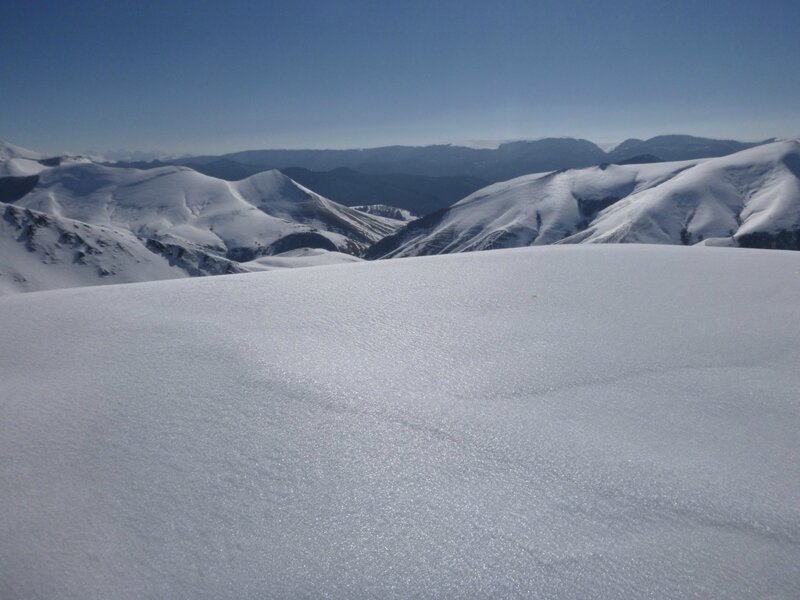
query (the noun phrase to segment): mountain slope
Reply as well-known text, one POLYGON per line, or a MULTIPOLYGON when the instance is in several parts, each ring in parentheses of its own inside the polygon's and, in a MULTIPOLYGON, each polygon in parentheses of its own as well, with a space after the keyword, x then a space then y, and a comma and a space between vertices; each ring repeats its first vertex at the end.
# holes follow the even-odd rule
POLYGON ((659 185, 633 193, 601 213, 584 231, 566 239, 563 243, 592 242, 703 243, 789 249, 800 250, 800 140, 764 145, 724 157, 702 161, 659 185))
POLYGON ((35 161, 44 158, 44 155, 10 143, 0 140, 0 161, 6 161, 14 159, 32 160, 35 161))
MULTIPOLYGON (((382 203, 420 213, 432 212, 449 205, 487 184, 486 180, 468 176, 431 176, 400 173, 362 173, 349 168, 340 167, 329 171, 316 171, 300 167, 287 167, 280 170, 295 181, 345 206, 382 203)), ((273 168, 266 164, 254 165, 237 162, 228 158, 221 158, 208 163, 199 158, 195 162, 190 159, 182 160, 181 164, 206 175, 230 181, 237 181, 255 174, 273 168)), ((167 162, 151 161, 147 162, 120 162, 113 165, 118 167, 148 169, 169 166, 167 162)))
POLYGON ((224 277, 56 291, 0 299, 0 594, 5 598, 140 598, 344 597, 720 598, 797 598, 800 591, 800 466, 798 385, 800 284, 796 255, 781 252, 671 247, 563 246, 444 256, 224 277))
POLYGON ((127 228, 139 238, 149 238, 170 243, 188 243, 229 259, 249 260, 259 255, 277 253, 297 247, 310 246, 357 253, 393 229, 386 222, 336 204, 297 184, 277 171, 266 172, 232 183, 205 176, 184 167, 167 167, 145 171, 113 168, 90 163, 60 166, 40 173, 33 189, 14 203, 20 206, 89 223, 127 228))
POLYGON ((266 255, 282 255, 276 264, 295 266, 343 262, 339 252, 357 255, 377 240, 402 226, 402 222, 347 208, 316 194, 277 171, 262 172, 237 182, 222 181, 182 167, 170 166, 152 170, 122 169, 96 164, 84 156, 44 157, 5 143, 1 148, 0 172, 13 175, 0 178, 0 210, 5 220, 0 225, 0 293, 49 289, 55 287, 102 284, 262 270, 266 267, 255 262, 248 267, 241 264, 266 255), (323 252, 296 256, 291 251, 315 247, 323 252))
POLYGON ((12 182, 4 180, 19 178, 27 178, 36 175, 49 168, 69 164, 83 164, 91 162, 90 158, 80 155, 68 155, 49 157, 0 140, 0 198, 2 198, 4 186, 12 182))
POLYGON ((191 251, 139 239, 125 229, 89 224, 0 203, 0 294, 43 290, 56 288, 177 278, 201 274, 216 274, 245 272, 234 263, 196 250, 191 251))
POLYGON ((448 206, 487 184, 486 180, 468 176, 444 176, 438 177, 407 174, 372 174, 362 173, 346 168, 340 168, 329 171, 316 171, 295 167, 281 169, 287 175, 296 181, 330 198, 349 206, 359 205, 384 204, 411 211, 417 214, 427 214, 448 206))
POLYGON ((241 263, 240 266, 250 272, 268 271, 277 269, 309 267, 314 266, 326 266, 349 263, 362 262, 363 259, 351 255, 314 248, 302 248, 275 255, 261 257, 249 262, 241 263))
POLYGON ((189 277, 262 271, 267 270, 328 265, 361 261, 356 256, 315 248, 296 249, 242 263, 226 259, 187 242, 178 243, 138 238, 126 229, 85 223, 11 205, 0 203, 0 295, 73 287, 103 285, 189 277))
POLYGON ((418 218, 408 210, 389 205, 379 204, 373 204, 371 205, 353 206, 352 208, 361 212, 365 212, 374 216, 378 216, 396 221, 409 222, 418 218))
POLYGON ((366 255, 371 258, 424 255, 565 242, 632 242, 686 244, 714 238, 721 244, 767 247, 800 247, 792 242, 800 225, 800 141, 770 143, 721 158, 649 164, 609 165, 584 169, 530 175, 484 188, 446 210, 414 223, 377 243, 366 255))

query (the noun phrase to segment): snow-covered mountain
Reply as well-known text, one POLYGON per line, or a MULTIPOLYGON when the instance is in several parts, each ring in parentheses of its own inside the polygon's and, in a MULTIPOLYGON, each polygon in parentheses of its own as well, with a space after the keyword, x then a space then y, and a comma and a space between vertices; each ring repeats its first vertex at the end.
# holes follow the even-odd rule
MULTIPOLYGON (((335 260, 339 253, 358 255, 374 242, 397 230, 404 223, 347 208, 316 194, 276 170, 260 173, 234 183, 209 177, 185 167, 172 166, 149 170, 123 169, 99 165, 84 157, 45 158, 10 145, 3 145, 1 164, 9 175, 0 179, 0 210, 8 217, 0 232, 5 250, 0 260, 0 281, 7 282, 0 289, 36 290, 69 285, 119 282, 182 276, 241 272, 249 268, 238 264, 303 248, 316 248, 332 252, 327 261, 335 260), (78 249, 70 236, 80 231, 81 241, 78 249), (35 242, 27 231, 36 227, 35 242)), ((287 255, 284 262, 299 264, 314 262, 287 255)))
POLYGON ((213 177, 234 181, 262 171, 278 168, 295 181, 335 201, 348 206, 381 203, 408 209, 419 215, 426 215, 446 207, 488 184, 532 173, 613 163, 617 164, 687 160, 725 155, 767 142, 745 142, 704 138, 686 135, 661 135, 647 140, 629 139, 612 147, 603 148, 587 140, 568 138, 505 141, 500 143, 414 147, 404 146, 343 150, 254 150, 219 156, 194 156, 162 161, 136 161, 115 165, 142 168, 153 168, 169 164, 186 166, 213 177))
POLYGON ((246 260, 299 247, 320 247, 357 254, 392 229, 383 221, 334 203, 296 183, 278 171, 260 173, 238 182, 229 182, 206 176, 184 167, 166 167, 150 170, 122 169, 92 164, 80 164, 46 170, 41 173, 34 189, 14 204, 21 206, 90 223, 124 227, 139 237, 196 244, 220 255, 237 260, 246 260))
POLYGON ((238 273, 255 270, 188 244, 169 244, 150 239, 142 240, 123 228, 91 224, 6 204, 0 203, 0 294, 35 291, 58 288, 134 282, 178 278, 190 276, 238 273))
POLYGON ((731 154, 773 140, 766 140, 762 142, 744 142, 733 140, 723 140, 684 135, 662 135, 645 140, 630 138, 616 145, 608 151, 608 162, 615 162, 625 161, 638 156, 650 155, 664 161, 674 161, 723 156, 731 154))
POLYGON ((608 245, 531 248, 239 275, 66 290, 0 298, 0 596, 4 598, 511 598, 798 598, 800 553, 800 370, 800 283, 796 253, 726 249, 608 245))
POLYGON ((635 191, 599 214, 586 229, 566 239, 563 243, 598 242, 624 242, 706 244, 800 249, 800 140, 771 143, 724 157, 704 160, 678 172, 667 181, 635 191))
MULTIPOLYGON (((67 155, 55 157, 49 157, 0 140, 0 178, 24 178, 34 176, 45 170, 59 165, 87 163, 91 162, 88 157, 77 155, 67 155)), ((0 192, 0 200, 2 200, 2 192, 0 192)))
POLYGON ((689 161, 648 164, 606 165, 589 168, 530 175, 493 185, 478 191, 445 210, 411 223, 397 233, 377 243, 367 254, 372 258, 447 253, 520 246, 560 243, 619 242, 690 244, 701 242, 714 244, 800 249, 800 140, 787 140, 755 147, 724 157, 689 161))
POLYGON ((352 255, 316 248, 302 248, 284 252, 280 254, 261 257, 249 262, 241 263, 240 266, 250 272, 266 271, 278 269, 317 266, 326 266, 346 263, 363 262, 361 258, 352 255))
POLYGON ((18 159, 35 161, 45 158, 45 156, 41 154, 4 141, 0 140, 0 161, 4 162, 10 160, 18 159))
POLYGON ((361 212, 394 220, 394 221, 409 222, 418 218, 418 217, 408 210, 383 204, 373 204, 369 205, 353 206, 352 208, 361 212))
POLYGON ((720 158, 646 164, 615 164, 529 175, 483 188, 446 209, 413 221, 408 211, 377 205, 349 208, 330 201, 273 169, 233 183, 205 175, 183 166, 169 166, 146 170, 101 166, 82 156, 48 157, 7 144, 0 146, 5 177, 0 177, 0 208, 7 219, 0 229, 4 251, 0 261, 0 292, 37 290, 70 285, 85 285, 260 270, 277 266, 346 262, 342 255, 382 258, 561 243, 623 242, 720 245, 800 249, 800 141, 786 140, 762 145, 720 158), (70 235, 80 229, 81 241, 76 246, 70 235), (305 252, 306 247, 326 251, 327 255, 305 252), (278 260, 258 259, 281 254, 278 260), (35 240, 27 230, 36 229, 35 240))

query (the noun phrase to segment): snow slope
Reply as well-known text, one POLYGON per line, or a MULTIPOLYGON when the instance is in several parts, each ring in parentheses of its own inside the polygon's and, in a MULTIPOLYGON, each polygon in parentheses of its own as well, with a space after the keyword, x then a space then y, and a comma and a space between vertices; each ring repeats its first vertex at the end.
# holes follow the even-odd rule
POLYGON ((352 255, 315 248, 302 248, 271 256, 266 256, 241 264, 248 272, 254 272, 285 268, 292 268, 318 266, 324 266, 345 263, 359 262, 363 260, 352 255))
POLYGON ((213 178, 184 167, 165 167, 151 170, 123 169, 83 163, 42 172, 37 186, 15 204, 25 207, 94 224, 124 227, 140 237, 196 244, 228 258, 248 260, 257 256, 307 246, 317 246, 356 253, 392 230, 385 222, 334 203, 302 187, 278 171, 260 173, 238 182, 229 182, 213 178))
POLYGON ((352 206, 353 209, 373 215, 382 217, 397 221, 408 222, 419 218, 410 211, 405 209, 383 204, 372 204, 368 205, 352 206))
POLYGON ((44 158, 44 155, 38 153, 4 141, 0 140, 0 161, 5 161, 14 159, 37 160, 44 158))
POLYGON ((800 245, 800 140, 773 143, 742 151, 729 156, 701 161, 693 167, 680 172, 662 184, 633 193, 600 214, 586 230, 564 241, 568 243, 591 242, 695 243, 705 241, 735 245, 749 245, 755 236, 766 234, 773 237, 785 232, 794 232, 800 245))
POLYGON ((66 287, 133 282, 177 278, 200 274, 216 274, 245 272, 244 268, 223 258, 208 255, 198 250, 180 249, 166 246, 151 240, 144 242, 126 230, 107 226, 92 225, 0 203, 0 295, 66 287))
POLYGON ((79 155, 68 155, 53 157, 47 157, 41 154, 0 140, 0 177, 26 177, 35 175, 49 168, 61 165, 92 162, 88 157, 79 155))
POLYGON ((327 265, 362 261, 356 256, 314 248, 304 248, 240 263, 209 253, 191 243, 171 244, 152 239, 139 239, 126 229, 85 223, 7 204, 0 203, 0 295, 72 287, 117 284, 198 276, 253 272, 276 269, 327 265))
POLYGON ((237 182, 229 182, 206 176, 184 167, 167 167, 145 171, 101 166, 82 156, 45 157, 9 144, 0 143, 0 212, 7 220, 0 224, 0 294, 81 285, 90 285, 261 270, 280 264, 295 266, 347 262, 339 254, 360 254, 375 241, 403 226, 401 222, 349 209, 316 194, 277 171, 263 172, 237 182), (310 248, 332 251, 301 257, 294 256, 244 268, 241 264, 262 257, 310 248), (36 242, 29 239, 28 226, 38 229, 36 242), (80 243, 71 238, 80 229, 80 243))
POLYGON ((197 279, 53 291, 0 298, 0 596, 4 598, 254 598, 271 597, 794 598, 800 597, 800 372, 800 264, 795 253, 707 248, 608 245, 531 248, 197 279))
POLYGON ((526 176, 493 185, 472 194, 449 209, 409 224, 406 228, 376 244, 367 255, 373 258, 460 252, 476 250, 569 242, 631 242, 676 244, 695 243, 712 238, 714 243, 725 245, 781 246, 775 238, 796 236, 800 248, 800 226, 800 140, 791 140, 767 144, 719 158, 651 164, 610 165, 526 176))
POLYGON ((39 162, 44 159, 44 155, 26 149, 0 140, 0 178, 5 177, 24 177, 37 174, 46 167, 39 162))

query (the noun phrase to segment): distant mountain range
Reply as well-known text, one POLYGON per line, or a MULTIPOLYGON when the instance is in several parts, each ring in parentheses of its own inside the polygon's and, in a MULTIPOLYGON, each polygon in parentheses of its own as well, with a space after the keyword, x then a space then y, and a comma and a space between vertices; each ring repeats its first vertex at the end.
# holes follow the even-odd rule
POLYGON ((187 166, 208 175, 234 182, 265 170, 280 169, 297 181, 346 206, 380 203, 388 204, 420 214, 428 214, 445 207, 488 184, 532 173, 598 165, 603 163, 652 162, 722 156, 754 146, 759 143, 709 139, 685 135, 666 135, 645 140, 627 139, 608 153, 589 140, 568 138, 553 138, 505 143, 494 149, 475 148, 453 145, 439 145, 419 147, 397 146, 348 150, 252 150, 216 156, 199 156, 163 161, 113 163, 117 166, 148 168, 169 165, 187 166))
POLYGON ((750 143, 731 140, 721 140, 682 135, 666 135, 643 140, 632 138, 624 141, 608 153, 608 162, 617 163, 628 161, 637 157, 648 155, 662 161, 674 161, 723 156, 775 140, 771 139, 760 142, 750 143))
POLYGON ((280 168, 299 167, 315 171, 328 171, 340 168, 349 168, 365 174, 394 174, 398 173, 433 176, 469 176, 491 181, 500 181, 529 173, 590 166, 607 162, 617 162, 648 154, 663 160, 677 160, 721 156, 760 144, 730 140, 719 140, 683 135, 665 135, 646 140, 628 139, 607 153, 591 141, 571 138, 552 138, 504 143, 493 149, 446 145, 416 147, 408 146, 391 146, 368 149, 342 150, 252 150, 216 156, 200 156, 173 160, 171 164, 198 165, 218 164, 221 160, 252 168, 280 168))
MULTIPOLYGON (((415 190, 419 203, 449 191, 438 187, 446 180, 463 185, 467 176, 373 175, 342 168, 322 174, 302 168, 263 171, 234 182, 205 175, 185 166, 171 165, 148 169, 120 168, 96 163, 84 156, 48 157, 0 142, 0 293, 254 271, 360 260, 463 252, 534 245, 592 243, 646 243, 800 249, 800 140, 785 140, 752 147, 721 157, 651 163, 649 152, 594 166, 535 173, 482 187, 449 206, 417 218, 410 211, 390 205, 397 196, 390 182, 415 190), (285 171, 337 193, 351 185, 350 194, 369 183, 378 201, 352 208, 337 203, 286 175, 285 171)), ((664 154, 680 140, 628 141, 612 152, 660 151, 664 154)), ((700 143, 693 137, 693 153, 729 150, 734 143, 700 143)))
POLYGON ((723 157, 651 164, 606 165, 523 176, 483 188, 450 207, 408 224, 405 228, 371 246, 366 258, 383 258, 437 254, 560 243, 620 243, 703 244, 800 250, 800 140, 768 143, 723 157))

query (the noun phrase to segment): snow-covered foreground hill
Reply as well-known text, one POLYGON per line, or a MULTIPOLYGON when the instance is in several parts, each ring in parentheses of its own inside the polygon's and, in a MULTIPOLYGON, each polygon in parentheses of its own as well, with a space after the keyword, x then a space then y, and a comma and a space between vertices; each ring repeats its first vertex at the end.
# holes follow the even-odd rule
POLYGON ((530 248, 163 282, 52 291, 0 298, 0 596, 4 598, 280 597, 793 598, 800 596, 800 344, 800 258, 785 252, 627 245, 530 248))
POLYGON ((479 190, 445 211, 425 217, 375 244, 367 254, 373 258, 411 256, 559 243, 617 243, 704 244, 800 249, 800 140, 788 140, 760 146, 719 158, 649 164, 608 165, 524 176, 479 190))

